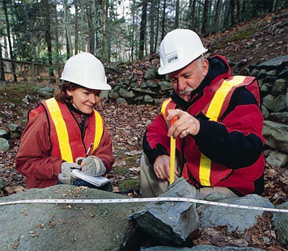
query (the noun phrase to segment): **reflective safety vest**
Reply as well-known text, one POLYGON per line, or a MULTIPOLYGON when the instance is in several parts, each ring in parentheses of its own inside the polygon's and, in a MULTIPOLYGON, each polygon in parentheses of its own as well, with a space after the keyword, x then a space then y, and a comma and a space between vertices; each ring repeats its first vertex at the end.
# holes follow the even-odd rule
MULTIPOLYGON (((90 156, 96 150, 101 140, 103 132, 103 120, 100 114, 95 110, 89 117, 90 120, 89 125, 86 129, 84 138, 82 140, 81 131, 77 122, 66 105, 62 103, 55 100, 55 98, 51 98, 41 103, 45 109, 45 111, 48 117, 50 130, 50 138, 52 145, 52 149, 51 156, 55 156, 68 162, 75 162, 77 157, 83 157, 86 155, 86 151, 93 142, 93 147, 89 154, 90 156)), ((43 112, 40 106, 30 111, 29 115, 29 119, 33 118, 38 114, 43 112)))
MULTIPOLYGON (((243 86, 245 86, 254 96, 260 106, 260 98, 258 85, 254 77, 242 76, 233 76, 227 79, 218 81, 213 88, 215 89, 210 88, 210 92, 211 98, 197 110, 193 109, 194 103, 187 111, 192 115, 196 115, 201 112, 211 121, 219 121, 226 110, 229 104, 232 95, 236 88, 243 86)), ((199 151, 198 147, 195 143, 193 137, 187 137, 187 140, 185 137, 185 147, 184 152, 186 160, 186 164, 183 173, 184 178, 189 179, 191 174, 202 186, 213 186, 222 182, 222 186, 225 186, 225 179, 232 175, 233 170, 214 162, 199 151)), ((175 109, 176 105, 172 99, 168 98, 162 104, 161 112, 166 121, 168 110, 175 109)), ((250 168, 237 169, 238 172, 252 172, 253 164, 250 171, 250 168)), ((253 193, 254 187, 246 188, 251 190, 253 193)), ((242 176, 241 184, 245 183, 242 176)), ((261 171, 260 169, 258 179, 261 175, 261 171)), ((259 161, 263 162, 262 157, 259 161)), ((253 184, 248 185, 253 187, 253 184)), ((255 164, 259 166, 259 163, 255 164)))

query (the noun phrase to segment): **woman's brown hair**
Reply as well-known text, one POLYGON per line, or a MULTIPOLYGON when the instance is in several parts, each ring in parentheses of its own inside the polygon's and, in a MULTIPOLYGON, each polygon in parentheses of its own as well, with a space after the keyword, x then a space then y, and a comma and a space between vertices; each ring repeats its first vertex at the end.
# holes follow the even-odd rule
POLYGON ((61 83, 54 93, 54 97, 58 102, 67 103, 72 103, 72 96, 70 96, 67 94, 67 90, 77 90, 75 89, 82 87, 78 85, 70 82, 64 81, 66 82, 61 83))

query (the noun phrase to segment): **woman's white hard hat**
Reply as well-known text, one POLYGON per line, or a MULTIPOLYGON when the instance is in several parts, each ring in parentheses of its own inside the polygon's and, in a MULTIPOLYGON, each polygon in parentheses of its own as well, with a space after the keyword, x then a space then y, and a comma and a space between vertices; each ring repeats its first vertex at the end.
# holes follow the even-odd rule
POLYGON ((199 57, 208 50, 204 47, 200 38, 194 31, 187 29, 176 29, 166 34, 160 45, 159 53, 160 55, 160 67, 157 72, 161 75, 173 72, 182 68, 186 66, 193 61, 199 57))
POLYGON ((82 86, 86 88, 97 90, 110 90, 111 86, 107 84, 107 80, 104 67, 100 60, 90 53, 86 52, 82 52, 73 56, 69 58, 65 64, 64 69, 61 76, 61 80, 67 81, 82 86))

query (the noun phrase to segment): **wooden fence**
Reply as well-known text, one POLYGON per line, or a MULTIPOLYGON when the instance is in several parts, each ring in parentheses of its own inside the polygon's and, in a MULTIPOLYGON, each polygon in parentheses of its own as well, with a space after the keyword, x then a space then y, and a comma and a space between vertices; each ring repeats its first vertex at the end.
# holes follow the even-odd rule
POLYGON ((5 59, 1 59, 0 62, 1 63, 0 72, 1 80, 7 83, 29 83, 33 84, 40 83, 54 83, 59 81, 58 71, 53 70, 53 74, 49 73, 49 70, 51 66, 32 62, 19 61, 15 60, 5 59), (14 63, 14 68, 13 66, 14 63))

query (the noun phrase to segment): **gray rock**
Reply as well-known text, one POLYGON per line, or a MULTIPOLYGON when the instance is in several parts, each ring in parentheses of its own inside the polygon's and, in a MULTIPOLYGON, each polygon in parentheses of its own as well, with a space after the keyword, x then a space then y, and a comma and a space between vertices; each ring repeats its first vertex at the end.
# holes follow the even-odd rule
POLYGON ((284 95, 280 95, 276 97, 270 94, 269 94, 263 98, 263 105, 267 107, 270 110, 274 112, 277 112, 282 111, 286 109, 286 100, 285 102, 286 96, 284 95))
MULTIPOLYGON (((280 241, 287 249, 288 247, 288 213, 275 213, 273 219, 276 231, 277 231, 277 234, 280 241)), ((277 207, 277 208, 284 209, 288 209, 288 202, 285 202, 277 207)))
MULTIPOLYGON (((117 204, 26 204, 4 205, 0 206, 0 229, 1 233, 0 250, 9 250, 14 246, 19 250, 115 250, 119 250, 125 241, 129 222, 127 216, 136 209, 136 204, 117 204)), ((0 203, 11 201, 32 199, 61 198, 75 198, 79 199, 100 198, 128 198, 124 196, 95 189, 65 185, 57 185, 43 189, 33 189, 6 197, 0 198, 0 203)))
POLYGON ((120 88, 119 93, 120 96, 124 98, 134 98, 135 96, 136 95, 132 92, 134 91, 128 91, 123 88, 120 88))
POLYGON ((284 68, 278 75, 278 77, 286 79, 288 79, 288 66, 284 67, 284 68))
POLYGON ((7 126, 11 132, 13 132, 17 131, 18 127, 18 125, 12 123, 8 123, 10 124, 7 124, 7 126))
MULTIPOLYGON (((224 207, 216 206, 208 206, 204 205, 197 208, 201 213, 202 211, 201 218, 202 227, 206 227, 227 226, 228 232, 236 231, 243 234, 246 230, 252 228, 257 222, 256 216, 262 216, 263 211, 235 208, 224 207)), ((273 204, 266 198, 264 198, 255 194, 251 194, 246 196, 238 198, 229 198, 220 201, 226 203, 240 205, 245 205, 262 207, 269 208, 274 208, 273 204)))
POLYGON ((251 247, 244 247, 226 246, 220 247, 209 245, 199 245, 189 248, 185 247, 181 248, 183 247, 176 248, 178 247, 159 246, 148 248, 141 247, 140 251, 260 251, 264 249, 255 248, 251 247))
POLYGON ((126 100, 124 98, 120 98, 120 97, 116 99, 116 101, 118 104, 122 104, 126 103, 126 100))
POLYGON ((173 89, 172 84, 170 82, 166 81, 160 81, 159 84, 161 90, 164 91, 173 89))
POLYGON ((261 69, 260 72, 259 72, 257 77, 258 79, 262 79, 266 77, 266 75, 267 71, 265 69, 261 69))
POLYGON ((277 70, 271 70, 267 72, 267 76, 275 76, 277 72, 277 70))
POLYGON ((262 114, 264 118, 264 119, 268 119, 270 115, 269 110, 265 107, 267 106, 262 105, 261 108, 262 114))
POLYGON ((279 95, 275 98, 274 103, 273 111, 276 112, 282 112, 280 111, 284 112, 286 109, 286 95, 282 95, 284 94, 280 95, 279 95))
POLYGON ((265 144, 270 147, 285 153, 286 152, 288 152, 288 125, 283 124, 270 121, 266 120, 264 120, 263 127, 263 135, 265 138, 265 144))
POLYGON ((8 137, 9 133, 9 129, 5 127, 0 127, 0 137, 8 137))
POLYGON ((272 111, 274 111, 274 109, 275 101, 274 103, 275 97, 273 95, 269 94, 263 98, 263 105, 267 108, 272 111))
POLYGON ((149 68, 146 72, 144 76, 144 79, 155 79, 157 74, 157 68, 153 67, 151 68, 149 68))
POLYGON ((280 56, 272 59, 263 63, 262 63, 257 67, 259 68, 266 67, 270 68, 277 67, 281 65, 287 65, 288 63, 288 55, 283 55, 285 56, 280 56))
POLYGON ((288 112, 282 112, 280 113, 271 113, 268 118, 270 118, 267 120, 272 120, 272 121, 281 123, 286 124, 288 124, 288 112))
MULTIPOLYGON (((136 212, 130 215, 131 220, 135 220, 139 228, 157 240, 160 244, 177 245, 184 243, 187 237, 195 230, 199 227, 199 221, 194 203, 178 202, 162 202, 160 203, 151 203, 147 204, 145 209, 136 212)), ((194 187, 188 184, 182 177, 174 182, 167 192, 161 195, 161 197, 180 197, 195 198, 196 191, 194 187)))
POLYGON ((0 139, 0 151, 4 151, 4 152, 8 151, 9 147, 10 147, 9 142, 7 139, 1 138, 0 139))
POLYGON ((5 181, 5 179, 4 178, 0 178, 0 190, 1 190, 9 184, 5 181))
POLYGON ((45 98, 49 98, 53 97, 53 92, 54 94, 55 88, 51 86, 49 87, 45 87, 38 90, 37 91, 38 95, 41 97, 45 98))
POLYGON ((277 79, 274 84, 273 88, 272 89, 272 95, 276 96, 280 94, 284 93, 284 92, 286 89, 288 84, 286 79, 277 79))
POLYGON ((117 99, 119 96, 119 94, 115 91, 110 91, 109 94, 109 98, 113 99, 117 99))
POLYGON ((147 80, 149 81, 143 82, 141 84, 141 88, 154 88, 158 87, 158 84, 151 80, 147 80))
POLYGON ((151 96, 147 95, 145 95, 144 98, 144 102, 147 103, 153 103, 154 101, 154 100, 151 96))
POLYGON ((266 162, 273 167, 284 167, 286 165, 288 157, 287 154, 281 153, 277 151, 272 151, 266 159, 266 162))

